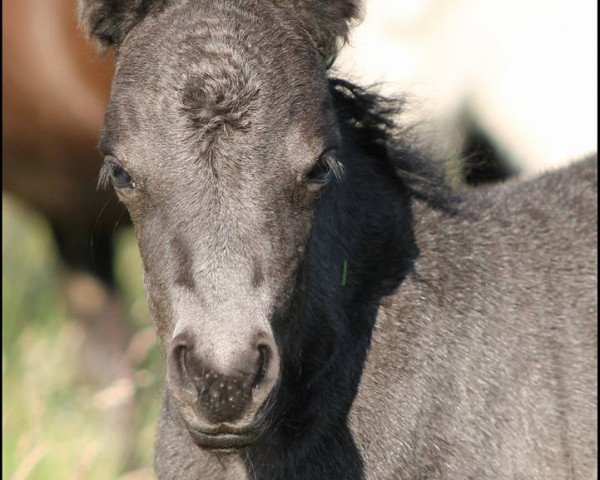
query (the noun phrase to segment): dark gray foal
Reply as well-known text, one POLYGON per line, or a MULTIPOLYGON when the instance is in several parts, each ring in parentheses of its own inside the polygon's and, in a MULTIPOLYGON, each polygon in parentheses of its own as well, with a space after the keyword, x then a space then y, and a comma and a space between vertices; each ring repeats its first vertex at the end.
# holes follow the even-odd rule
POLYGON ((144 283, 169 371, 157 438, 156 469, 160 479, 344 479, 591 479, 596 477, 597 287, 597 158, 525 183, 510 183, 457 196, 447 192, 427 163, 398 140, 399 133, 390 120, 391 104, 351 84, 327 78, 327 68, 358 9, 355 1, 285 0, 81 0, 82 23, 94 38, 117 49, 117 66, 101 144, 106 158, 103 173, 131 214, 144 264, 144 283))

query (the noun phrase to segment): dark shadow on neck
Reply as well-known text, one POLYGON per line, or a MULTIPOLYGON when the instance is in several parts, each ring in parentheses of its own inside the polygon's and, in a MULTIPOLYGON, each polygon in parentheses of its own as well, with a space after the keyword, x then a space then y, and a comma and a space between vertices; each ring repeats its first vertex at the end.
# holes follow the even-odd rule
POLYGON ((414 223, 410 204, 413 195, 390 163, 367 153, 350 139, 342 150, 345 175, 342 181, 332 186, 321 198, 307 257, 295 302, 273 325, 283 353, 283 378, 274 404, 268 407, 270 426, 258 445, 247 452, 246 465, 256 479, 300 479, 305 480, 331 478, 358 480, 365 478, 363 459, 348 424, 348 415, 358 391, 378 313, 384 299, 395 292, 411 269, 418 254, 414 233, 414 223))

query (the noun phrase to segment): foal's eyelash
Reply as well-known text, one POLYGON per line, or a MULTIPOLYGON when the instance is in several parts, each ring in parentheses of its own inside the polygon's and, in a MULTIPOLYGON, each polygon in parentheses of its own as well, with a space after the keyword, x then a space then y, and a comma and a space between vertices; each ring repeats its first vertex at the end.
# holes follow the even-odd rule
POLYGON ((96 188, 99 191, 105 190, 109 184, 111 172, 111 167, 110 163, 106 162, 102 166, 99 173, 96 188))
POLYGON ((343 178, 344 172, 343 164, 339 161, 337 159, 335 155, 326 155, 325 161, 330 169, 333 178, 337 181, 341 180, 343 178))

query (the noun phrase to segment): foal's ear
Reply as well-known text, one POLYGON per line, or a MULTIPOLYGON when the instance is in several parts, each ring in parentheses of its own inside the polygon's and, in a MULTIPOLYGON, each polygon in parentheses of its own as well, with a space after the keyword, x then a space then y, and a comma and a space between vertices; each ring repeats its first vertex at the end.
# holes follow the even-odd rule
POLYGON ((80 25, 87 35, 99 42, 102 47, 118 47, 131 29, 148 14, 151 9, 164 5, 168 0, 78 0, 78 10, 80 25))
POLYGON ((313 40, 327 62, 331 62, 336 55, 340 42, 346 41, 352 20, 358 20, 361 15, 361 0, 271 0, 274 4, 290 9, 291 14, 296 17, 313 40))

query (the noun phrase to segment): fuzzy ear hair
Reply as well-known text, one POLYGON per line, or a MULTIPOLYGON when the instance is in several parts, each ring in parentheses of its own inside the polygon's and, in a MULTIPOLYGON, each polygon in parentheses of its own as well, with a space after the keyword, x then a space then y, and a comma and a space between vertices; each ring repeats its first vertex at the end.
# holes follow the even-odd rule
POLYGON ((351 24, 362 16, 361 8, 362 0, 270 0, 275 4, 289 9, 290 13, 298 19, 317 46, 328 65, 334 60, 341 42, 346 41, 351 24))
POLYGON ((151 9, 165 4, 167 0, 78 0, 78 11, 80 24, 85 33, 100 44, 103 48, 110 47, 118 47, 122 42, 129 31, 148 14, 151 9))

